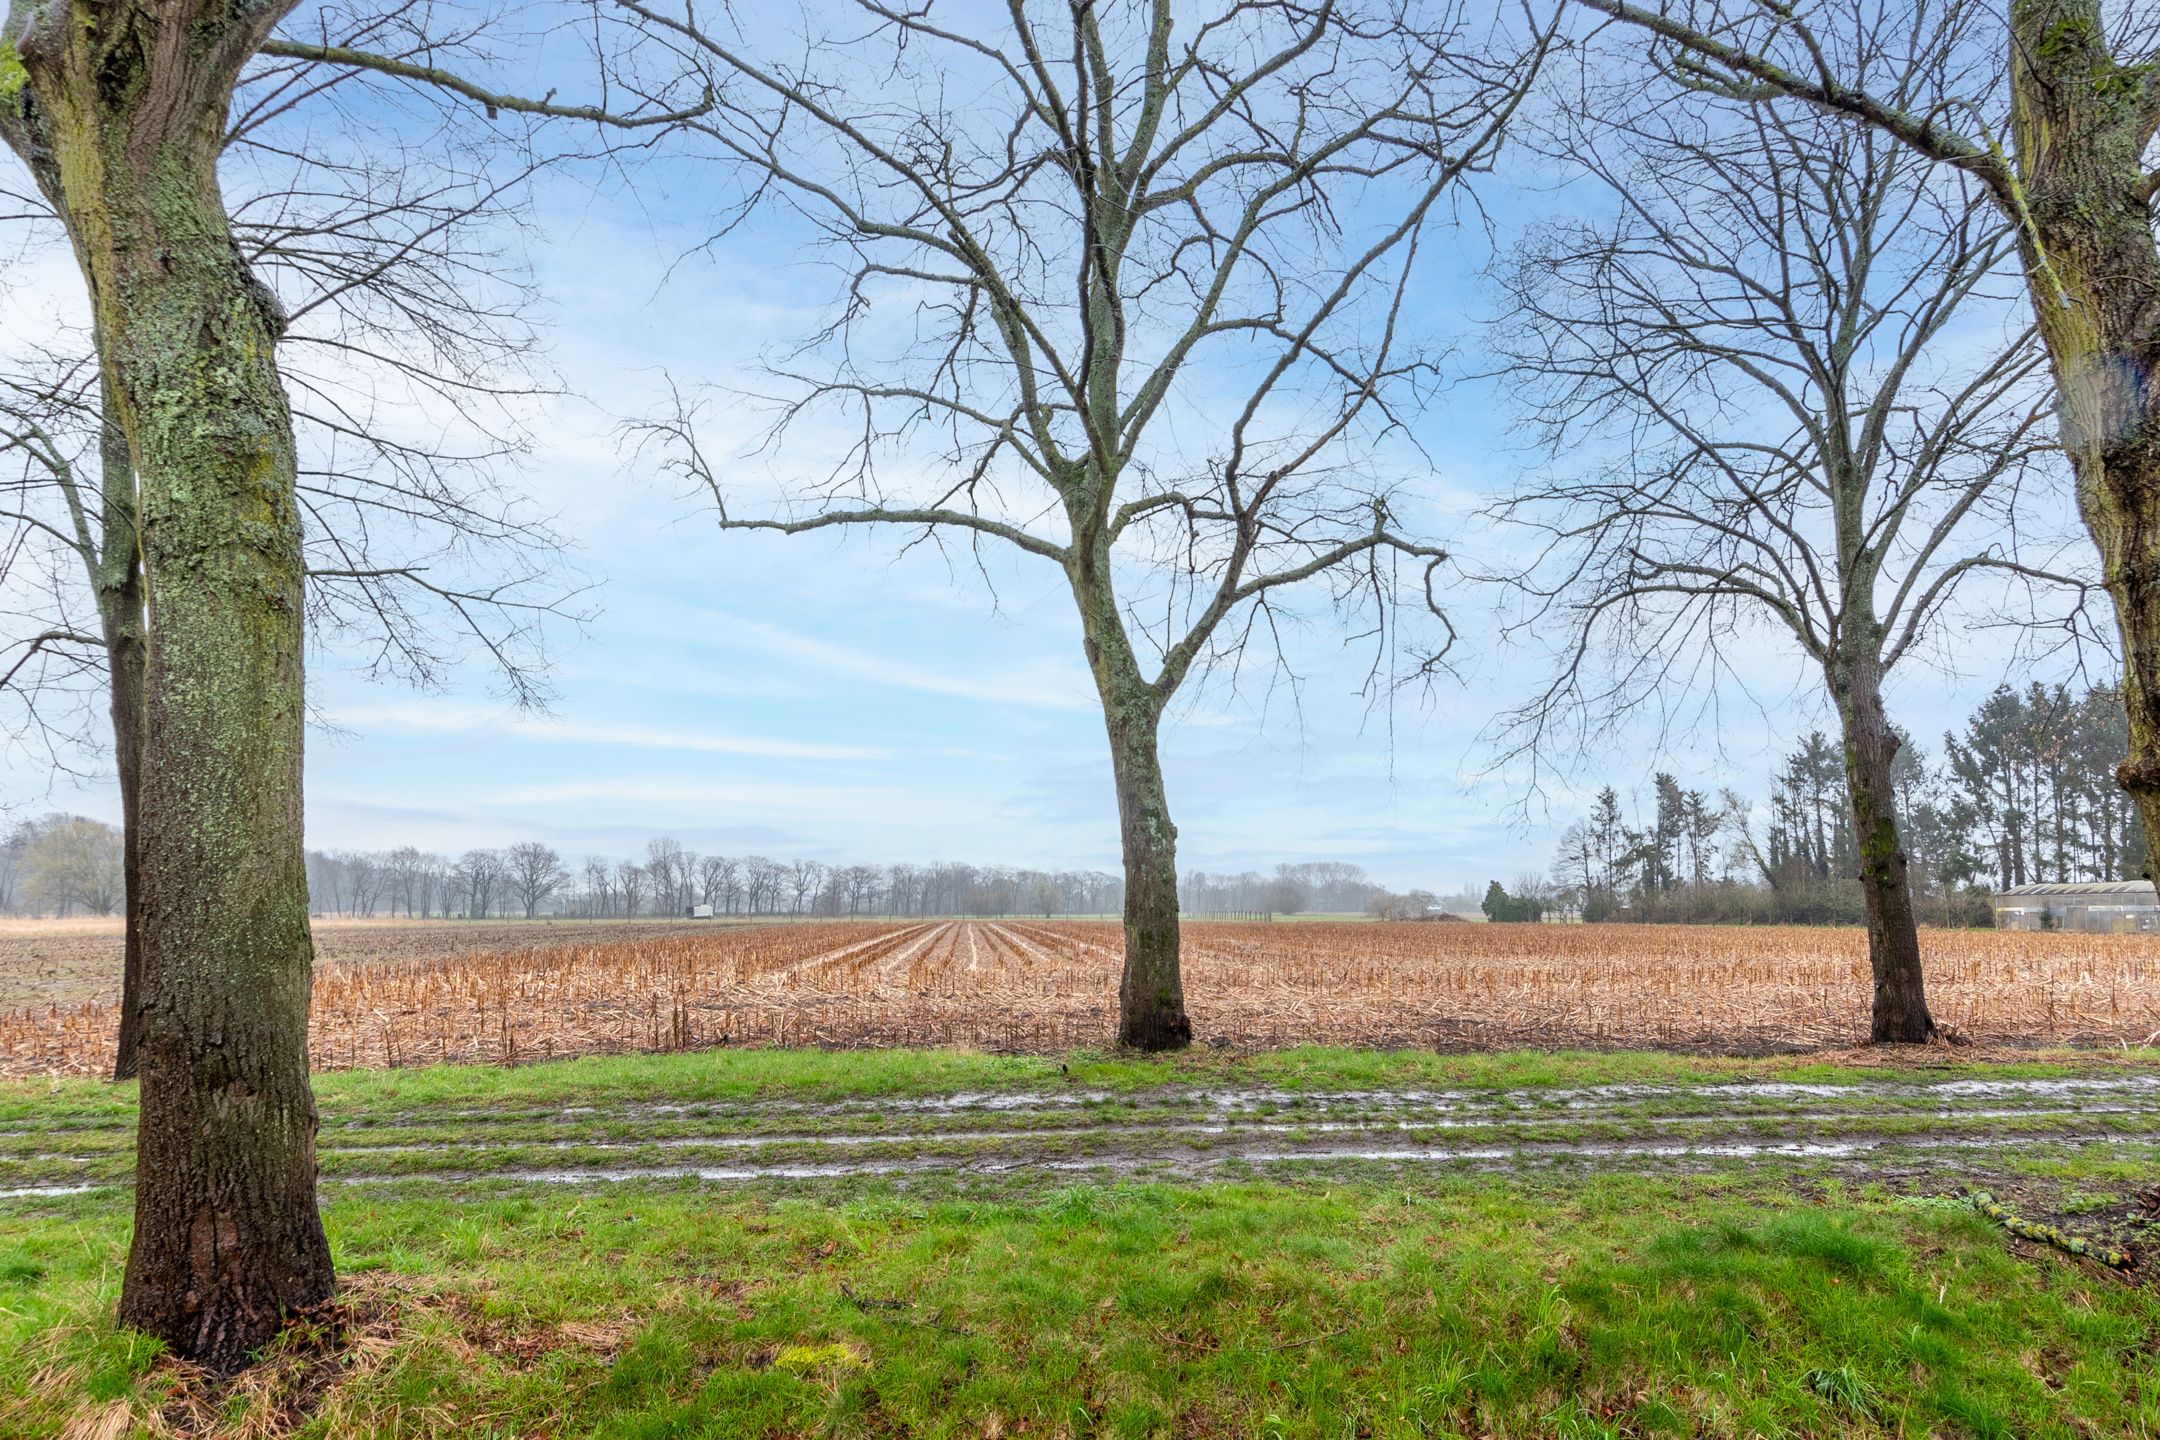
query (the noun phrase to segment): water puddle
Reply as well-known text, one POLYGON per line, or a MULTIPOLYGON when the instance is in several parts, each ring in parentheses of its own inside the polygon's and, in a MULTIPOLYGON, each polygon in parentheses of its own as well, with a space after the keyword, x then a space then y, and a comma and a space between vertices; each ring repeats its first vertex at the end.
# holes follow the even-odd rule
POLYGON ((1693 1085, 1625 1082, 1598 1086, 1503 1091, 1442 1089, 1299 1091, 1270 1088, 1201 1088, 1146 1091, 970 1092, 924 1097, 866 1097, 834 1102, 734 1099, 539 1108, 511 1111, 478 1109, 398 1112, 327 1121, 325 1130, 360 1130, 461 1121, 509 1123, 683 1115, 728 1119, 782 1115, 841 1118, 851 1116, 956 1116, 972 1114, 1051 1113, 1110 1106, 1236 1114, 1275 1110, 1330 1110, 1525 1113, 1557 1109, 1588 1111, 1653 1102, 1713 1102, 1730 1106, 1809 1099, 1921 1107, 1947 1099, 2052 1100, 2109 1095, 2160 1101, 2160 1074, 2118 1077, 1877 1083, 1736 1082, 1693 1085))
MULTIPOLYGON (((1847 1159, 1878 1152, 1948 1152, 2152 1143, 2154 1137, 2112 1134, 2060 1136, 2002 1135, 1945 1137, 1862 1135, 1820 1140, 1531 1142, 1515 1145, 1330 1145, 1288 1146, 1239 1143, 1211 1149, 1167 1148, 1082 1156, 979 1157, 929 1154, 855 1161, 683 1166, 564 1167, 322 1177, 324 1186, 487 1184, 569 1186, 679 1180, 719 1184, 927 1174, 1022 1175, 1033 1173, 1148 1173, 1193 1177, 1230 1165, 1260 1166, 1371 1163, 1429 1166, 1474 1164, 1528 1167, 1575 1161, 1609 1164, 1765 1159, 1847 1159)), ((58 1198, 123 1187, 126 1181, 0 1188, 0 1199, 58 1198)), ((1251 1127, 1177 1127, 1185 1133, 1248 1134, 1251 1127)))
MULTIPOLYGON (((324 1146, 324 1153, 345 1156, 376 1156, 500 1150, 579 1150, 599 1152, 703 1148, 745 1150, 791 1146, 841 1148, 881 1145, 924 1147, 1071 1140, 1144 1141, 1153 1136, 1416 1133, 1496 1128, 1533 1129, 1598 1123, 1579 1114, 1379 1120, 1256 1121, 1221 1114, 1192 1122, 1109 1124, 1100 1126, 922 1132, 790 1133, 747 1135, 678 1135, 623 1139, 546 1139, 324 1146)), ((1630 1124, 1654 1129, 1745 1124, 1770 1119, 1794 1128, 1867 1119, 1850 1111, 1781 1112, 1770 1117, 1729 1114, 1637 1117, 1630 1124)), ((1961 1120, 2043 1120, 2145 1113, 2134 1106, 2087 1106, 2071 1107, 1900 1112, 1899 1118, 1961 1120)))
POLYGON ((326 1177, 326 1183, 362 1185, 489 1183, 559 1185, 628 1183, 633 1181, 692 1179, 715 1183, 867 1177, 926 1173, 1004 1175, 1037 1172, 1160 1172, 1190 1176, 1231 1164, 1253 1165, 1355 1163, 1536 1165, 1569 1160, 1618 1161, 1847 1158, 1878 1151, 1946 1151, 2015 1148, 2036 1144, 2120 1144, 2138 1137, 2098 1136, 2045 1139, 1995 1136, 1945 1138, 1860 1136, 1837 1140, 1689 1143, 1586 1142, 1516 1146, 1320 1146, 1299 1148, 1235 1147, 1219 1151, 1135 1153, 1082 1157, 1027 1157, 999 1160, 922 1156, 876 1161, 723 1166, 591 1167, 397 1176, 326 1177))
MULTIPOLYGON (((1847 1158, 1885 1149, 1943 1152, 2132 1143, 2160 1138, 2160 1073, 2056 1078, 1682 1084, 1626 1083, 1546 1089, 1353 1089, 1314 1091, 1222 1086, 1154 1090, 974 1091, 935 1096, 861 1097, 835 1102, 739 1099, 491 1110, 418 1110, 348 1119, 324 1127, 326 1157, 446 1154, 473 1170, 325 1177, 332 1184, 507 1182, 560 1185, 683 1178, 714 1183, 936 1172, 989 1174, 1154 1169, 1193 1175, 1221 1165, 1348 1162, 1541 1164, 1571 1158, 1611 1163, 1768 1158, 1847 1158), (686 1162, 703 1149, 730 1163, 489 1169, 489 1152, 515 1162, 517 1152, 682 1151, 686 1162), (2017 1133, 1895 1134, 1883 1126, 1923 1120, 2014 1124, 2017 1133), (369 1133, 412 1125, 456 1130, 459 1118, 477 1122, 451 1138, 405 1141, 369 1133), (673 1133, 644 1138, 621 1131, 582 1140, 555 1128, 633 1127, 640 1116, 673 1133), (2151 1114, 2151 1135, 2086 1130, 2080 1122, 2151 1114), (1585 1139, 1565 1127, 1624 1126, 1620 1139, 1585 1139), (487 1122, 532 1126, 531 1137, 490 1135, 487 1122), (761 1122, 796 1127, 785 1133, 740 1133, 761 1122), (722 1134, 690 1134, 706 1119, 722 1134)), ((0 1185, 10 1164, 63 1163, 93 1173, 125 1155, 42 1154, 0 1158, 0 1185)), ((125 1182, 85 1182, 0 1188, 0 1199, 66 1197, 125 1182)), ((55 1145, 70 1131, 107 1128, 93 1123, 0 1130, 0 1142, 55 1145)))

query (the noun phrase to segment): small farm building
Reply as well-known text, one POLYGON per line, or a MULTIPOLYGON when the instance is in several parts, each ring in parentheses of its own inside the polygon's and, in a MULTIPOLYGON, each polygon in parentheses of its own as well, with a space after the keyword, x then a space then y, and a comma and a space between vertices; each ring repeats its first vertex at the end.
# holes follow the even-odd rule
POLYGON ((2100 882, 2029 884, 2003 889, 1993 900, 1997 928, 2007 930, 2059 930, 2118 933, 2160 930, 2160 898, 2150 880, 2100 882))
POLYGON ((685 907, 685 914, 686 918, 701 919, 708 919, 714 917, 714 908, 708 904, 696 904, 685 907))

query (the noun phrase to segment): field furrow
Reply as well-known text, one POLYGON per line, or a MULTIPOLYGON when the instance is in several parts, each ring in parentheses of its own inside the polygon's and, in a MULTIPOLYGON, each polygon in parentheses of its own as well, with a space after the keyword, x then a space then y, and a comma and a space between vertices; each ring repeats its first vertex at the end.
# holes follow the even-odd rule
MULTIPOLYGON (((410 947, 387 925, 379 958, 346 939, 317 973, 310 1039, 318 1068, 379 1068, 453 1062, 509 1063, 584 1054, 654 1052, 732 1045, 957 1046, 1042 1054, 1111 1043, 1123 932, 1113 921, 846 920, 751 926, 537 927, 463 951, 410 947)), ((1411 1048, 1661 1048, 1745 1054, 1848 1046, 1865 1038, 1870 979, 1860 932, 1796 927, 1189 922, 1184 928, 1186 993, 1198 1040, 1212 1046, 1254 1050, 1312 1043, 1411 1048)), ((1991 1045, 2146 1045, 2160 1037, 2160 936, 1929 931, 1923 935, 1930 999, 1936 1017, 1957 1037, 1991 1045)), ((116 1015, 108 999, 0 1010, 0 1075, 96 1074, 108 1066, 116 1015)))

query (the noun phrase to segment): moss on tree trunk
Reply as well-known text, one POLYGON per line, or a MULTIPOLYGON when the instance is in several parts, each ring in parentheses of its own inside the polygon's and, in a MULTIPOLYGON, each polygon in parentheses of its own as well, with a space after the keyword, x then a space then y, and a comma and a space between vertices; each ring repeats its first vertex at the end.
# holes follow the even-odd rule
POLYGON ((1111 752, 1125 873, 1125 953, 1120 988, 1119 1043, 1152 1052, 1189 1046, 1192 1032, 1183 1002, 1175 827, 1169 813, 1159 757, 1159 730, 1164 691, 1143 678, 1118 612, 1111 581, 1107 538, 1074 564, 1070 577, 1082 619, 1084 648, 1102 705, 1111 752))
POLYGON ((215 1371, 241 1368, 293 1312, 327 1300, 335 1281, 314 1195, 316 1114, 308 1081, 307 1014, 312 972, 301 828, 303 579, 292 426, 273 353, 283 319, 236 251, 215 172, 235 76, 288 6, 235 7, 194 0, 151 7, 142 0, 16 0, 8 20, 25 76, 0 129, 56 192, 91 298, 101 358, 138 482, 141 573, 149 616, 143 658, 134 916, 140 927, 139 1067, 141 1080, 135 1221, 119 1316, 215 1371))
POLYGON ((2074 471, 2081 514, 2099 549, 2122 637, 2131 752, 2117 774, 2145 821, 2151 873, 2160 875, 2160 248, 2156 248, 2144 156, 2160 91, 2160 67, 2148 58, 2121 64, 2110 51, 2098 0, 2015 0, 2011 8, 2012 125, 2025 270, 2061 399, 2061 435, 2074 471))
POLYGON ((1881 695, 1880 660, 1870 652, 1838 667, 1831 680, 1841 719, 1848 786, 1866 915, 1873 986, 1870 1039, 1876 1043, 1920 1043, 1931 1039, 1936 1029, 1927 1002, 1908 862, 1898 830, 1891 766, 1901 742, 1887 718, 1881 695))
POLYGON ((1120 989, 1119 1044, 1150 1051, 1184 1048, 1192 1039, 1182 989, 1175 827, 1169 816, 1160 769, 1156 726, 1112 724, 1111 741, 1126 883, 1124 911, 1125 957, 1120 989))

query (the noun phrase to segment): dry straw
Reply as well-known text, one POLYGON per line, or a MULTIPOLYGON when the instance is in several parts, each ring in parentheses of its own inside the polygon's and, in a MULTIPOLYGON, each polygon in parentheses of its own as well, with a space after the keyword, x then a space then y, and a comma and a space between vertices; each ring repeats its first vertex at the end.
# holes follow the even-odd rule
MULTIPOLYGON (((311 1031, 314 1062, 320 1069, 520 1061, 584 1054, 664 1051, 722 1045, 955 1045, 1045 1053, 1112 1040, 1121 930, 1111 922, 964 921, 835 921, 749 928, 617 931, 445 954, 411 955, 323 963, 316 982, 311 1031)), ((1317 1043, 1427 1046, 1646 1046, 1747 1051, 1851 1045, 1866 1036, 1870 980, 1860 932, 1796 927, 1542 926, 1310 923, 1192 923, 1185 928, 1187 997, 1200 1040, 1249 1048, 1317 1043)), ((2160 939, 2137 936, 1932 931, 1924 936, 1930 998, 1939 1023, 1981 1043, 2144 1044, 2160 1033, 2160 939)), ((109 1000, 0 1011, 0 1075, 97 1074, 108 1067, 114 1019, 109 1000)))

